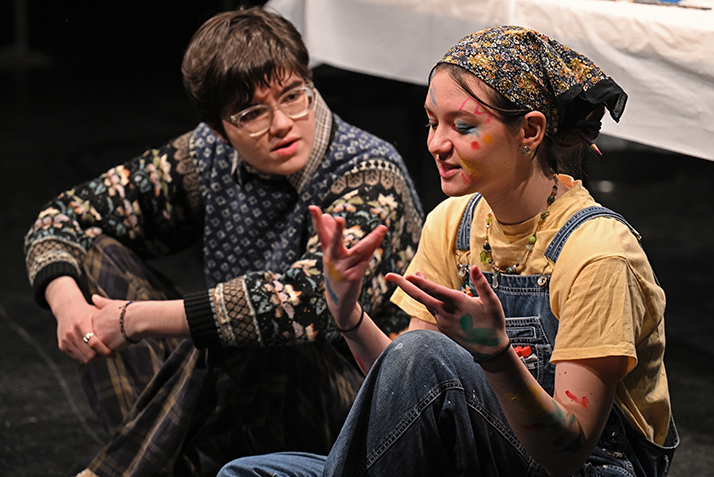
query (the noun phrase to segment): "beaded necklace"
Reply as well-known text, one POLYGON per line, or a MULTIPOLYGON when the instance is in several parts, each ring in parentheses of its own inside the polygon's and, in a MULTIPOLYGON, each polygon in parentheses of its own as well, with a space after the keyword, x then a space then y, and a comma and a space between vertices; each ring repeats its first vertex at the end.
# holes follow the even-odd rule
POLYGON ((486 221, 486 231, 484 243, 480 258, 483 263, 488 263, 492 268, 494 272, 494 279, 500 274, 517 274, 537 241, 537 233, 542 227, 549 213, 548 207, 553 203, 558 192, 558 181, 557 176, 554 176, 555 183, 554 183, 551 194, 548 196, 546 206, 541 212, 539 221, 534 231, 529 238, 523 254, 516 263, 504 269, 496 265, 493 259, 491 247, 489 243, 489 230, 492 224, 493 219, 492 212, 489 211, 486 221))

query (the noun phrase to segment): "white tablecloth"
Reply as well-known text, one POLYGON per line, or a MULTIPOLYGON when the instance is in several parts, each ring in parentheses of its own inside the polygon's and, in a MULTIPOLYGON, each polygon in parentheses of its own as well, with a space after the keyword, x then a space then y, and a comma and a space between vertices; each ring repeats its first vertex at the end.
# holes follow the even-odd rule
POLYGON ((424 85, 430 69, 450 47, 467 34, 486 27, 504 24, 516 24, 535 29, 556 39, 591 58, 619 83, 630 96, 625 113, 619 124, 606 117, 603 123, 604 134, 714 161, 714 10, 705 10, 602 0, 271 0, 267 5, 292 20, 302 33, 314 61, 358 72, 424 85))

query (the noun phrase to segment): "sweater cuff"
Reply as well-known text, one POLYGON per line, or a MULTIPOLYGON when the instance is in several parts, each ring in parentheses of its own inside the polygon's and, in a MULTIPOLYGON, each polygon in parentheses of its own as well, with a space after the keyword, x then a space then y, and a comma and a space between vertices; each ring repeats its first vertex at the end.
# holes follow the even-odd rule
POLYGON ((184 307, 192 340, 196 348, 220 347, 221 343, 212 308, 212 302, 208 291, 201 291, 203 292, 190 293, 184 296, 184 307))
POLYGON ((51 281, 62 276, 69 276, 79 283, 79 275, 77 270, 73 265, 59 261, 48 264, 39 271, 35 277, 32 284, 34 293, 34 299, 42 308, 49 309, 50 307, 46 300, 45 293, 47 287, 51 281))

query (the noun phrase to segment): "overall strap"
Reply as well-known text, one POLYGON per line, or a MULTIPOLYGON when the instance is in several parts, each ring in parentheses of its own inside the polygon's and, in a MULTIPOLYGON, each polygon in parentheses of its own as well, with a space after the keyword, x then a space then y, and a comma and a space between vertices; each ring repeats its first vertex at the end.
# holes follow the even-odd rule
POLYGON ((482 197, 480 193, 475 193, 469 201, 463 214, 457 236, 456 249, 462 251, 470 251, 470 232, 473 219, 474 210, 482 197))
POLYGON ((599 206, 591 206, 580 210, 572 215, 557 233, 545 251, 546 258, 555 263, 561 253, 562 249, 572 232, 585 222, 594 218, 603 217, 613 218, 621 222, 627 226, 639 241, 641 238, 640 234, 627 222, 623 216, 609 209, 599 206))

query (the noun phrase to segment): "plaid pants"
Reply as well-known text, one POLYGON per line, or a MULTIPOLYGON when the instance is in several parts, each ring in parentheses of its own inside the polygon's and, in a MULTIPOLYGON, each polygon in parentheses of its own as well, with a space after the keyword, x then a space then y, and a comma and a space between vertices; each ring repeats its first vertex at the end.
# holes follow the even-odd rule
MULTIPOLYGON (((355 366, 328 342, 296 346, 199 350, 188 340, 147 339, 120 352, 116 359, 101 359, 80 367, 81 380, 91 406, 110 436, 110 441, 87 467, 99 476, 193 476, 214 475, 223 464, 237 457, 287 450, 326 454, 335 440, 363 378, 355 366)), ((180 298, 174 288, 155 273, 130 250, 109 237, 100 237, 88 255, 84 268, 88 291, 116 299, 151 300, 180 298)))

